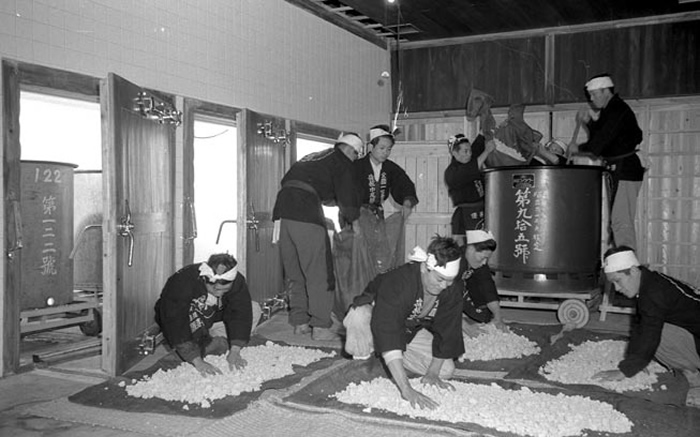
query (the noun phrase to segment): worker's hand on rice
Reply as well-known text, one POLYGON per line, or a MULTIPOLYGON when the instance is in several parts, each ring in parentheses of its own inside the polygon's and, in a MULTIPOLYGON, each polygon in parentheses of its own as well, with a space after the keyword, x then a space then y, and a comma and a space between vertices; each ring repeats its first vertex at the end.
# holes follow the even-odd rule
POLYGON ((510 331, 509 327, 502 321, 493 319, 491 322, 497 329, 503 332, 507 332, 506 333, 510 332, 510 331))
POLYGON ((421 383, 425 385, 429 385, 437 387, 444 390, 448 390, 455 391, 455 387, 450 383, 442 379, 437 375, 429 374, 425 374, 421 379, 421 383))
POLYGON ((351 308, 348 312, 343 321, 346 331, 346 336, 345 351, 356 359, 365 359, 369 358, 373 351, 373 339, 370 326, 373 306, 369 305, 363 305, 363 306, 351 308))
POLYGON ((401 392, 401 395, 404 400, 408 401, 413 408, 427 409, 432 410, 436 409, 439 405, 439 404, 427 396, 409 386, 401 392))
POLYGON ((463 336, 467 338, 475 338, 479 336, 484 332, 481 328, 478 323, 470 323, 462 319, 462 328, 463 336))
POLYGON ((232 346, 227 356, 227 360, 229 365, 229 370, 233 371, 234 370, 241 370, 247 365, 247 361, 241 357, 240 352, 240 347, 232 346))
POLYGON ((626 378, 624 374, 618 369, 603 371, 593 374, 593 379, 604 382, 613 381, 620 381, 626 378))
POLYGON ((205 361, 200 357, 193 359, 192 364, 199 372, 202 376, 206 376, 222 374, 221 370, 215 366, 205 361))

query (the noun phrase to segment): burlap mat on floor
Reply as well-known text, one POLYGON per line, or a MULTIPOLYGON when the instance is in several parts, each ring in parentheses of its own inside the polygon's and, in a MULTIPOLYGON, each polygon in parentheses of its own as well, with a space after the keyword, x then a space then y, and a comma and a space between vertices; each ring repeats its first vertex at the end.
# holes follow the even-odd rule
MULTIPOLYGON (((619 334, 601 333, 591 331, 584 329, 577 329, 567 333, 553 345, 546 345, 538 355, 521 360, 518 366, 510 370, 505 379, 529 380, 547 383, 554 386, 567 388, 579 392, 612 392, 600 386, 594 385, 586 385, 566 384, 548 380, 539 373, 539 369, 548 362, 560 358, 571 351, 572 347, 588 341, 617 340, 624 340, 628 338, 619 334)), ((635 392, 624 392, 625 396, 645 399, 655 403, 679 406, 684 406, 688 387, 687 380, 681 375, 675 375, 671 372, 666 372, 659 375, 659 380, 651 390, 635 392)))
MULTIPOLYGON (((353 416, 360 420, 366 419, 379 420, 405 426, 434 426, 438 429, 447 429, 460 433, 473 433, 504 437, 514 437, 516 434, 502 432, 473 423, 454 423, 434 421, 418 418, 410 418, 374 408, 369 413, 364 411, 364 406, 345 404, 335 399, 334 394, 344 390, 350 383, 370 380, 380 377, 387 377, 386 370, 378 359, 371 359, 366 361, 356 361, 340 367, 313 381, 282 399, 283 404, 291 408, 321 412, 335 411, 346 416, 353 416)), ((581 395, 610 404, 629 418, 635 425, 631 433, 618 436, 651 437, 696 437, 700 431, 700 409, 681 408, 649 402, 645 400, 601 391, 583 393, 572 390, 553 388, 531 388, 531 390, 553 394, 563 393, 570 396, 581 395)), ((477 380, 468 382, 486 384, 495 382, 506 388, 518 388, 519 384, 509 381, 490 381, 477 380)), ((602 437, 610 434, 586 431, 587 437, 602 437)), ((398 389, 396 395, 400 396, 398 389)))
MULTIPOLYGON (((213 401, 210 408, 203 408, 197 404, 189 404, 187 410, 183 409, 185 403, 154 398, 150 399, 145 399, 129 396, 125 387, 119 387, 120 382, 130 384, 132 380, 139 380, 146 376, 150 376, 160 369, 166 370, 175 368, 183 363, 174 352, 165 356, 152 366, 143 371, 130 372, 120 377, 113 378, 103 383, 89 387, 67 398, 72 402, 88 406, 132 412, 167 414, 172 414, 195 417, 216 418, 228 416, 244 409, 251 403, 258 399, 263 392, 270 389, 282 389, 296 384, 303 378, 318 370, 326 367, 341 358, 339 356, 324 358, 305 367, 295 366, 295 374, 264 382, 259 390, 252 392, 245 392, 235 396, 229 396, 213 401)), ((266 340, 256 335, 250 342, 251 346, 264 344, 266 340)))

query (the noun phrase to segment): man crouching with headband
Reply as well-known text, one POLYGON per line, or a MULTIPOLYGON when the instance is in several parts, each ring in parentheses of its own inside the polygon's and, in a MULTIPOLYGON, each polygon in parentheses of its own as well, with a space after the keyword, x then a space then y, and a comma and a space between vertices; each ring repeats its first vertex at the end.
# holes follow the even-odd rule
POLYGON ((700 290, 688 284, 658 272, 652 271, 641 265, 630 247, 620 246, 606 252, 604 262, 604 271, 608 280, 612 283, 618 292, 636 301, 637 326, 632 331, 625 357, 619 364, 617 369, 600 372, 593 377, 603 381, 614 381, 633 376, 644 369, 655 358, 667 367, 682 371, 689 383, 689 389, 686 400, 688 406, 700 407, 700 290))
POLYGON ((439 406, 436 402, 412 387, 409 382, 406 370, 422 376, 421 383, 454 390, 452 385, 444 381, 452 376, 454 369, 454 359, 464 353, 461 331, 462 291, 452 285, 459 271, 461 251, 455 240, 436 236, 428 246, 427 253, 417 246, 409 257, 410 262, 378 276, 370 282, 364 292, 355 298, 352 307, 344 321, 347 330, 346 351, 356 358, 368 358, 374 349, 385 362, 403 398, 414 407, 433 409, 439 406))
POLYGON ((183 361, 190 362, 203 376, 223 373, 219 369, 203 359, 206 355, 218 355, 226 353, 230 370, 241 369, 248 363, 240 354, 241 349, 248 344, 252 330, 260 319, 261 311, 259 304, 252 302, 244 276, 238 273, 237 262, 230 254, 216 254, 211 256, 207 262, 192 264, 182 268, 168 279, 155 306, 156 321, 160 327, 165 339, 183 361))

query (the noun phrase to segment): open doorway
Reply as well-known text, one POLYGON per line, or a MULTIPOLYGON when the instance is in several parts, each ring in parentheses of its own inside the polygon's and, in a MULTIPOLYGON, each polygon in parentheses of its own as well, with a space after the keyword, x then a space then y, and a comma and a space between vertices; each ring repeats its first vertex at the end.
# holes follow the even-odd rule
POLYGON ((102 156, 100 104, 96 102, 24 91, 20 92, 20 113, 21 175, 20 190, 23 244, 21 256, 20 343, 20 366, 34 362, 57 362, 78 357, 95 357, 90 367, 100 369, 102 276, 102 156))
POLYGON ((194 123, 194 190, 197 236, 194 242, 194 262, 206 261, 212 253, 229 253, 240 260, 237 244, 237 222, 238 216, 237 207, 238 173, 237 152, 238 142, 237 129, 234 122, 226 119, 197 116, 194 123))

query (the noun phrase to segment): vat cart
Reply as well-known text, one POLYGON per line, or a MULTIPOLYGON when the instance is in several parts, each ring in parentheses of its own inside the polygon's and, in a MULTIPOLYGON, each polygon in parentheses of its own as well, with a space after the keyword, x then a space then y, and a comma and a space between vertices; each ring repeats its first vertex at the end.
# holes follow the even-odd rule
POLYGON ((585 292, 554 292, 550 293, 506 290, 498 288, 498 293, 501 298, 500 306, 505 307, 535 309, 556 310, 558 319, 563 326, 571 325, 577 328, 582 328, 588 323, 590 316, 590 310, 596 308, 602 298, 602 294, 599 289, 595 289, 585 292))
POLYGON ((73 302, 60 305, 24 310, 20 312, 20 334, 27 334, 78 325, 82 333, 88 336, 96 336, 100 334, 102 329, 101 312, 101 292, 93 292, 81 291, 76 293, 73 302))

